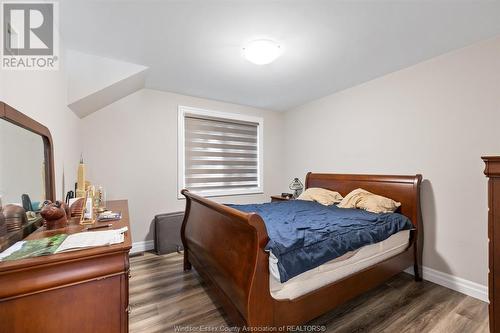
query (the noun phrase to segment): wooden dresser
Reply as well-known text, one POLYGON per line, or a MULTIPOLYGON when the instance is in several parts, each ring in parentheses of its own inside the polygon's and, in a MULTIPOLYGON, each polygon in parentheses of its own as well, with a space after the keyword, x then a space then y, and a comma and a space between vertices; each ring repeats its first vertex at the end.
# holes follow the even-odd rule
POLYGON ((488 204, 489 210, 488 214, 489 262, 488 288, 489 292, 489 318, 490 332, 500 332, 500 156, 481 157, 486 165, 484 172, 489 179, 488 184, 488 204))
MULTIPOLYGON (((95 333, 128 332, 129 251, 131 246, 128 206, 127 201, 110 201, 107 205, 108 209, 122 212, 122 220, 111 222, 115 229, 128 226, 129 230, 125 235, 124 243, 23 260, 0 262, 0 333, 7 333, 21 332, 25 333, 46 332, 95 333)), ((73 220, 67 228, 47 231, 42 228, 30 235, 27 239, 41 238, 60 233, 73 233, 81 231, 83 227, 73 220)))

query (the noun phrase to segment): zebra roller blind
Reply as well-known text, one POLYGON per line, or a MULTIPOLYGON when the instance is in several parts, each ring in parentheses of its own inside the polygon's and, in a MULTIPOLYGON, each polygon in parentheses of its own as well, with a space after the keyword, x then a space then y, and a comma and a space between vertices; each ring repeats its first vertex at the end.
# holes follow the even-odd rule
POLYGON ((220 195, 254 193, 260 191, 259 130, 260 122, 255 122, 208 115, 187 111, 184 115, 184 187, 194 192, 204 195, 220 195))

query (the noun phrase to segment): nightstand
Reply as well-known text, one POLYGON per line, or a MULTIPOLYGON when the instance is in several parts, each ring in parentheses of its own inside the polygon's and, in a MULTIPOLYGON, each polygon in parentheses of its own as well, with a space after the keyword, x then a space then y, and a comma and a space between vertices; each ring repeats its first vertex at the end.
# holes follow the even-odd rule
POLYGON ((275 195, 271 196, 271 202, 285 201, 294 200, 296 200, 292 198, 294 197, 289 198, 291 197, 283 197, 280 195, 275 195))

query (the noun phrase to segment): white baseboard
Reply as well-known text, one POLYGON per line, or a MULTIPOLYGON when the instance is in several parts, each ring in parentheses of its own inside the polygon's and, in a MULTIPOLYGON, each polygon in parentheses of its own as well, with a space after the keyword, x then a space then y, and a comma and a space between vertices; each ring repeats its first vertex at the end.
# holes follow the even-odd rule
MULTIPOLYGON (((437 284, 456 291, 475 298, 488 303, 488 287, 468 280, 445 273, 423 266, 423 279, 437 284)), ((411 267, 404 271, 413 275, 413 268, 411 267)))
POLYGON ((131 254, 139 253, 142 252, 149 251, 154 249, 154 241, 152 240, 146 240, 148 241, 135 242, 132 244, 132 248, 130 251, 131 254))

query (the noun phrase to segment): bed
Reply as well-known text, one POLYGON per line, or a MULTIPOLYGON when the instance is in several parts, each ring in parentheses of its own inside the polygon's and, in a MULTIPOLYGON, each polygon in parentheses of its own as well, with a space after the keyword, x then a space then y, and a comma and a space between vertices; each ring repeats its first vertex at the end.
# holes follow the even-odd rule
POLYGON ((373 249, 364 254, 364 266, 352 267, 360 261, 352 259, 349 265, 336 266, 335 262, 326 264, 329 268, 321 275, 308 271, 285 282, 287 289, 283 292, 283 285, 273 280, 270 253, 265 249, 270 239, 262 217, 255 213, 248 213, 217 203, 184 190, 182 194, 186 197, 186 211, 181 231, 184 248, 184 269, 189 271, 193 265, 200 275, 204 279, 234 325, 257 328, 261 331, 274 331, 278 327, 304 324, 343 303, 375 287, 411 266, 417 281, 421 280, 421 269, 423 234, 420 204, 420 187, 422 176, 362 175, 310 173, 306 177, 305 188, 318 187, 337 191, 344 195, 357 188, 363 188, 369 191, 402 202, 398 212, 409 218, 413 227, 404 236, 399 233, 399 240, 387 240, 386 244, 374 244, 384 248, 384 256, 372 261, 373 249), (315 283, 306 284, 315 276, 323 280, 320 288, 315 283))

